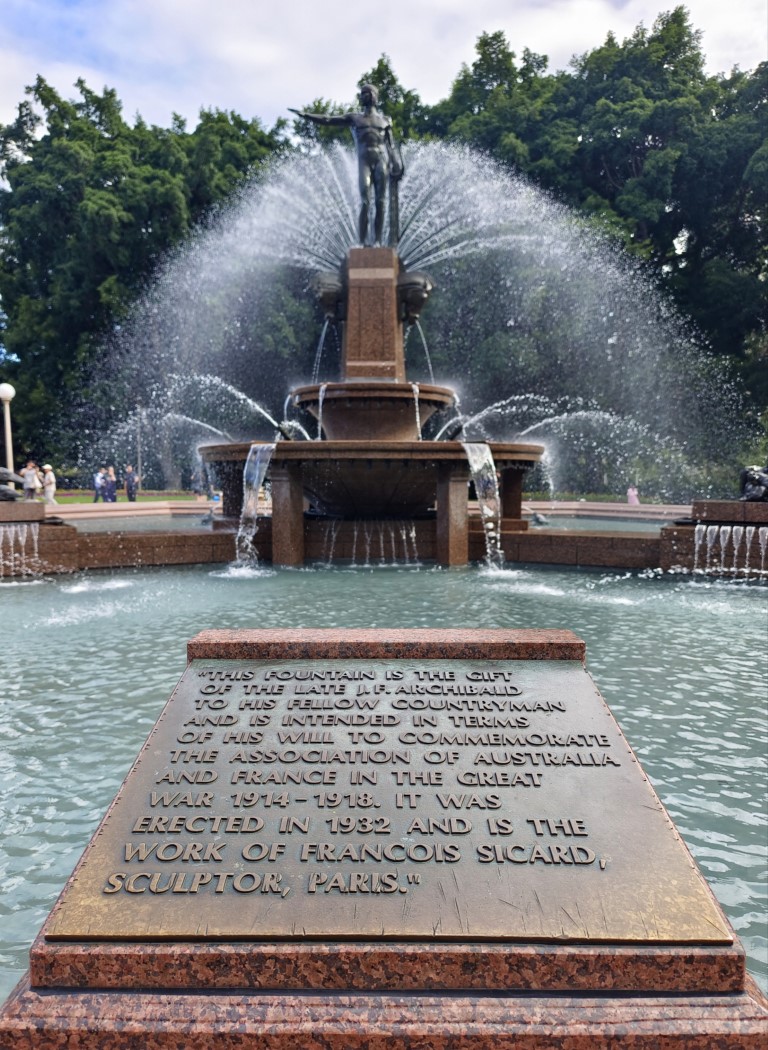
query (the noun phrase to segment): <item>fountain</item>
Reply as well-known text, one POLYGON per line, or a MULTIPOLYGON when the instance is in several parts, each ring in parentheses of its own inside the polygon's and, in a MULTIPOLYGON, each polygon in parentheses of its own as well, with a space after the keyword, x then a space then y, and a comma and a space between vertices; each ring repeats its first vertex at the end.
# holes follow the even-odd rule
MULTIPOLYGON (((274 445, 268 470, 272 492, 271 562, 290 566, 300 564, 329 517, 340 520, 417 520, 435 559, 445 565, 465 565, 469 559, 468 487, 470 468, 465 447, 460 442, 423 440, 422 429, 434 414, 456 403, 452 388, 406 381, 403 330, 427 299, 432 284, 425 275, 406 271, 394 249, 379 247, 350 248, 337 281, 331 273, 319 285, 324 309, 342 326, 341 380, 296 387, 289 394, 291 404, 310 413, 317 421, 321 441, 281 441, 274 445), (305 518, 305 506, 313 513, 305 518), (428 516, 436 503, 436 514, 428 516)), ((523 472, 542 458, 543 446, 516 442, 495 442, 487 446, 502 480, 501 527, 523 529, 521 505, 523 472)), ((242 467, 254 443, 208 444, 200 449, 205 463, 215 466, 223 482, 225 515, 240 517, 242 497, 242 467)))
MULTIPOLYGON (((643 272, 583 221, 488 159, 463 148, 409 143, 399 205, 400 229, 397 244, 360 246, 356 165, 353 152, 340 146, 314 155, 289 155, 278 161, 162 266, 131 317, 114 336, 102 369, 113 389, 130 391, 114 416, 157 421, 158 433, 143 433, 145 469, 157 487, 172 487, 161 420, 176 412, 227 432, 240 444, 239 467, 224 449, 221 477, 231 517, 238 516, 241 469, 253 440, 272 442, 277 429, 300 422, 316 444, 355 440, 422 444, 424 440, 529 441, 545 445, 556 490, 625 492, 628 475, 639 470, 641 495, 684 504, 701 485, 710 461, 727 457, 739 409, 737 394, 720 367, 698 345, 643 272), (385 346, 365 364, 355 359, 356 316, 347 317, 350 266, 355 253, 382 253, 395 280, 388 294, 398 316, 376 327, 385 346), (377 392, 387 396, 386 422, 379 417, 377 392), (420 319, 417 312, 434 283, 437 287, 420 319), (431 388, 437 388, 439 404, 430 408, 431 388), (430 349, 422 351, 420 326, 430 349)), ((133 423, 116 434, 115 417, 95 417, 84 412, 84 464, 109 453, 109 461, 135 462, 133 423)), ((346 525, 360 510, 345 506, 337 489, 307 495, 346 525)), ((304 521, 306 558, 317 556, 317 540, 310 519, 304 521)), ((259 528, 261 557, 271 558, 270 524, 259 528)), ((482 533, 472 530, 470 558, 482 557, 482 533)), ((175 457, 188 454, 174 437, 175 457)), ((535 487, 547 484, 537 470, 535 487)), ((208 440, 202 426, 197 441, 208 440)))
MULTIPOLYGON (((423 429, 434 414, 457 405, 453 388, 407 380, 404 349, 406 329, 416 324, 434 286, 428 273, 406 266, 396 249, 400 237, 398 185, 404 169, 388 120, 378 108, 375 88, 365 84, 360 93, 362 112, 338 116, 299 114, 317 123, 350 125, 357 143, 361 202, 358 230, 362 246, 348 248, 338 268, 317 274, 312 282, 325 319, 314 370, 316 380, 327 325, 334 322, 341 330, 341 374, 338 382, 316 382, 291 389, 288 403, 310 415, 317 421, 318 442, 280 442, 271 447, 268 470, 272 493, 271 562, 295 566, 305 562, 313 537, 329 517, 346 521, 419 520, 433 559, 444 565, 465 565, 470 559, 468 500, 469 477, 479 478, 478 452, 456 441, 424 440, 423 429), (389 219, 389 246, 382 246, 385 212, 389 219)), ((522 479, 525 470, 541 460, 543 446, 517 442, 487 444, 483 456, 485 485, 476 484, 487 557, 502 561, 501 530, 522 529, 522 479), (493 479, 493 510, 486 497, 488 476, 493 479), (497 470, 501 480, 501 494, 496 481, 497 470)), ((209 445, 200 450, 205 462, 216 467, 224 488, 224 515, 240 517, 243 496, 242 465, 254 450, 253 442, 209 445)))

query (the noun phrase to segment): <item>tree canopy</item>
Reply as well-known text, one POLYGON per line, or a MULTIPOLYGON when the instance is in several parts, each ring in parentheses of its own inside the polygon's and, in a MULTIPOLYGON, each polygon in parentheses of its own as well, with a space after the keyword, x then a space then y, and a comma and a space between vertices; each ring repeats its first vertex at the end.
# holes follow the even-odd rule
MULTIPOLYGON (((768 66, 716 76, 706 75, 700 39, 684 6, 675 8, 621 42, 612 34, 561 72, 548 72, 548 59, 523 47, 519 55, 501 31, 481 34, 473 63, 461 68, 446 98, 431 107, 400 83, 386 54, 358 80, 375 84, 400 139, 439 139, 469 144, 523 175, 600 226, 653 269, 660 284, 694 322, 715 352, 732 360, 741 374, 756 413, 768 403, 768 337, 766 330, 768 167, 768 66)), ((349 133, 343 129, 317 127, 301 120, 265 129, 258 120, 206 109, 191 132, 178 117, 168 129, 125 121, 114 90, 95 93, 80 79, 77 100, 65 100, 39 77, 12 122, 0 134, 0 347, 0 376, 13 382, 21 393, 14 406, 20 448, 34 452, 52 431, 68 395, 82 380, 100 345, 121 322, 162 258, 276 153, 315 149, 349 133)), ((317 112, 344 112, 344 104, 319 98, 305 108, 317 112)), ((490 355, 504 344, 502 332, 488 341, 490 355)))
POLYGON ((105 336, 123 317, 165 253, 190 233, 212 206, 227 198, 271 154, 285 146, 281 126, 266 132, 258 121, 215 110, 203 111, 196 129, 189 133, 179 118, 170 129, 148 126, 139 118, 132 127, 123 119, 117 95, 108 88, 99 96, 78 80, 79 100, 63 99, 40 77, 19 107, 17 120, 0 131, 0 162, 7 187, 0 192, 0 291, 3 324, 1 357, 18 393, 14 409, 21 446, 34 450, 61 412, 105 336))

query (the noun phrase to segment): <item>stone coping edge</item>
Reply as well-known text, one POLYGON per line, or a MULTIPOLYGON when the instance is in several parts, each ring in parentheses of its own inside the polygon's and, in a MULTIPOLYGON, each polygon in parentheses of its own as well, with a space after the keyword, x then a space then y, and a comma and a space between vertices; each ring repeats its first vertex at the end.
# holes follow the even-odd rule
POLYGON ((557 992, 645 994, 723 994, 743 992, 746 978, 744 951, 740 945, 706 946, 456 942, 346 942, 334 941, 297 943, 238 941, 206 942, 49 942, 41 931, 30 952, 30 984, 36 989, 188 990, 345 991, 557 992))
POLYGON ((422 659, 547 660, 585 661, 586 643, 570 630, 538 629, 459 629, 287 628, 258 629, 204 630, 191 639, 187 646, 187 661, 202 659, 422 659))

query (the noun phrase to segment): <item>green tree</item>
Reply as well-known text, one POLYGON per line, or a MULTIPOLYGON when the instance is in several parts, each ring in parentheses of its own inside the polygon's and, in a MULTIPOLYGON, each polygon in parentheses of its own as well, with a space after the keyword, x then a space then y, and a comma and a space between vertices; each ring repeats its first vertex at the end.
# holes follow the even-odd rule
POLYGON ((480 35, 476 45, 477 57, 471 67, 464 65, 453 85, 449 98, 433 107, 425 116, 422 123, 428 135, 459 140, 492 154, 508 165, 527 172, 539 157, 538 134, 555 79, 546 75, 547 58, 524 48, 521 65, 515 64, 516 54, 510 49, 504 33, 498 32, 480 35))
MULTIPOLYGON (((357 83, 358 90, 365 84, 372 84, 378 91, 380 106, 392 121, 396 139, 406 139, 420 136, 424 120, 425 108, 417 93, 407 89, 401 84, 392 68, 391 61, 386 54, 382 54, 375 66, 360 77, 357 83)), ((318 145, 325 146, 337 142, 348 144, 350 140, 348 127, 325 127, 297 118, 293 123, 293 130, 303 149, 311 149, 318 145)), ((344 105, 319 97, 304 107, 304 111, 328 115, 339 115, 359 107, 358 101, 344 105)))
POLYGON ((757 408, 768 403, 768 207, 768 62, 749 74, 737 70, 719 83, 710 118, 691 138, 688 150, 679 167, 676 190, 679 234, 675 253, 669 259, 669 280, 683 309, 694 318, 717 352, 734 356, 757 408))
POLYGON ((768 337, 766 333, 766 197, 768 193, 768 72, 765 64, 752 73, 733 72, 729 77, 706 77, 700 39, 684 6, 658 16, 650 32, 642 25, 623 43, 610 33, 603 44, 575 59, 569 71, 548 75, 545 57, 524 50, 520 63, 501 32, 483 34, 478 40, 476 61, 462 68, 447 99, 426 110, 422 122, 426 134, 470 143, 524 174, 619 237, 627 249, 648 261, 686 314, 690 315, 718 353, 735 358, 757 406, 768 400, 768 337))
POLYGON ((266 133, 257 122, 216 111, 204 111, 194 132, 188 133, 178 117, 170 130, 147 126, 140 118, 132 128, 124 121, 115 91, 107 89, 99 96, 78 80, 79 100, 64 100, 39 76, 12 124, 0 130, 0 172, 8 185, 0 190, 0 299, 2 303, 2 370, 18 389, 15 411, 19 449, 39 450, 43 433, 50 433, 64 400, 72 400, 102 340, 119 323, 162 256, 187 235, 211 205, 224 199, 273 152, 283 147, 282 125, 266 133))

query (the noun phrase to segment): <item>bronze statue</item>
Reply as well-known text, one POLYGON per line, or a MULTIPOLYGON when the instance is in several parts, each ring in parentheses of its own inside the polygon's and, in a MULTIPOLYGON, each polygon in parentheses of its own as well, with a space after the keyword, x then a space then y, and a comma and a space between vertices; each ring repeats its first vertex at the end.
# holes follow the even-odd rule
POLYGON ((391 120, 378 107, 378 93, 374 85, 364 84, 360 90, 361 111, 340 115, 315 114, 289 109, 304 119, 323 125, 349 127, 355 140, 358 160, 361 203, 359 222, 359 235, 362 244, 369 243, 369 218, 372 186, 374 193, 374 244, 381 244, 382 240, 387 183, 390 187, 390 219, 389 244, 395 246, 399 235, 397 185, 404 171, 401 157, 393 137, 391 120))

